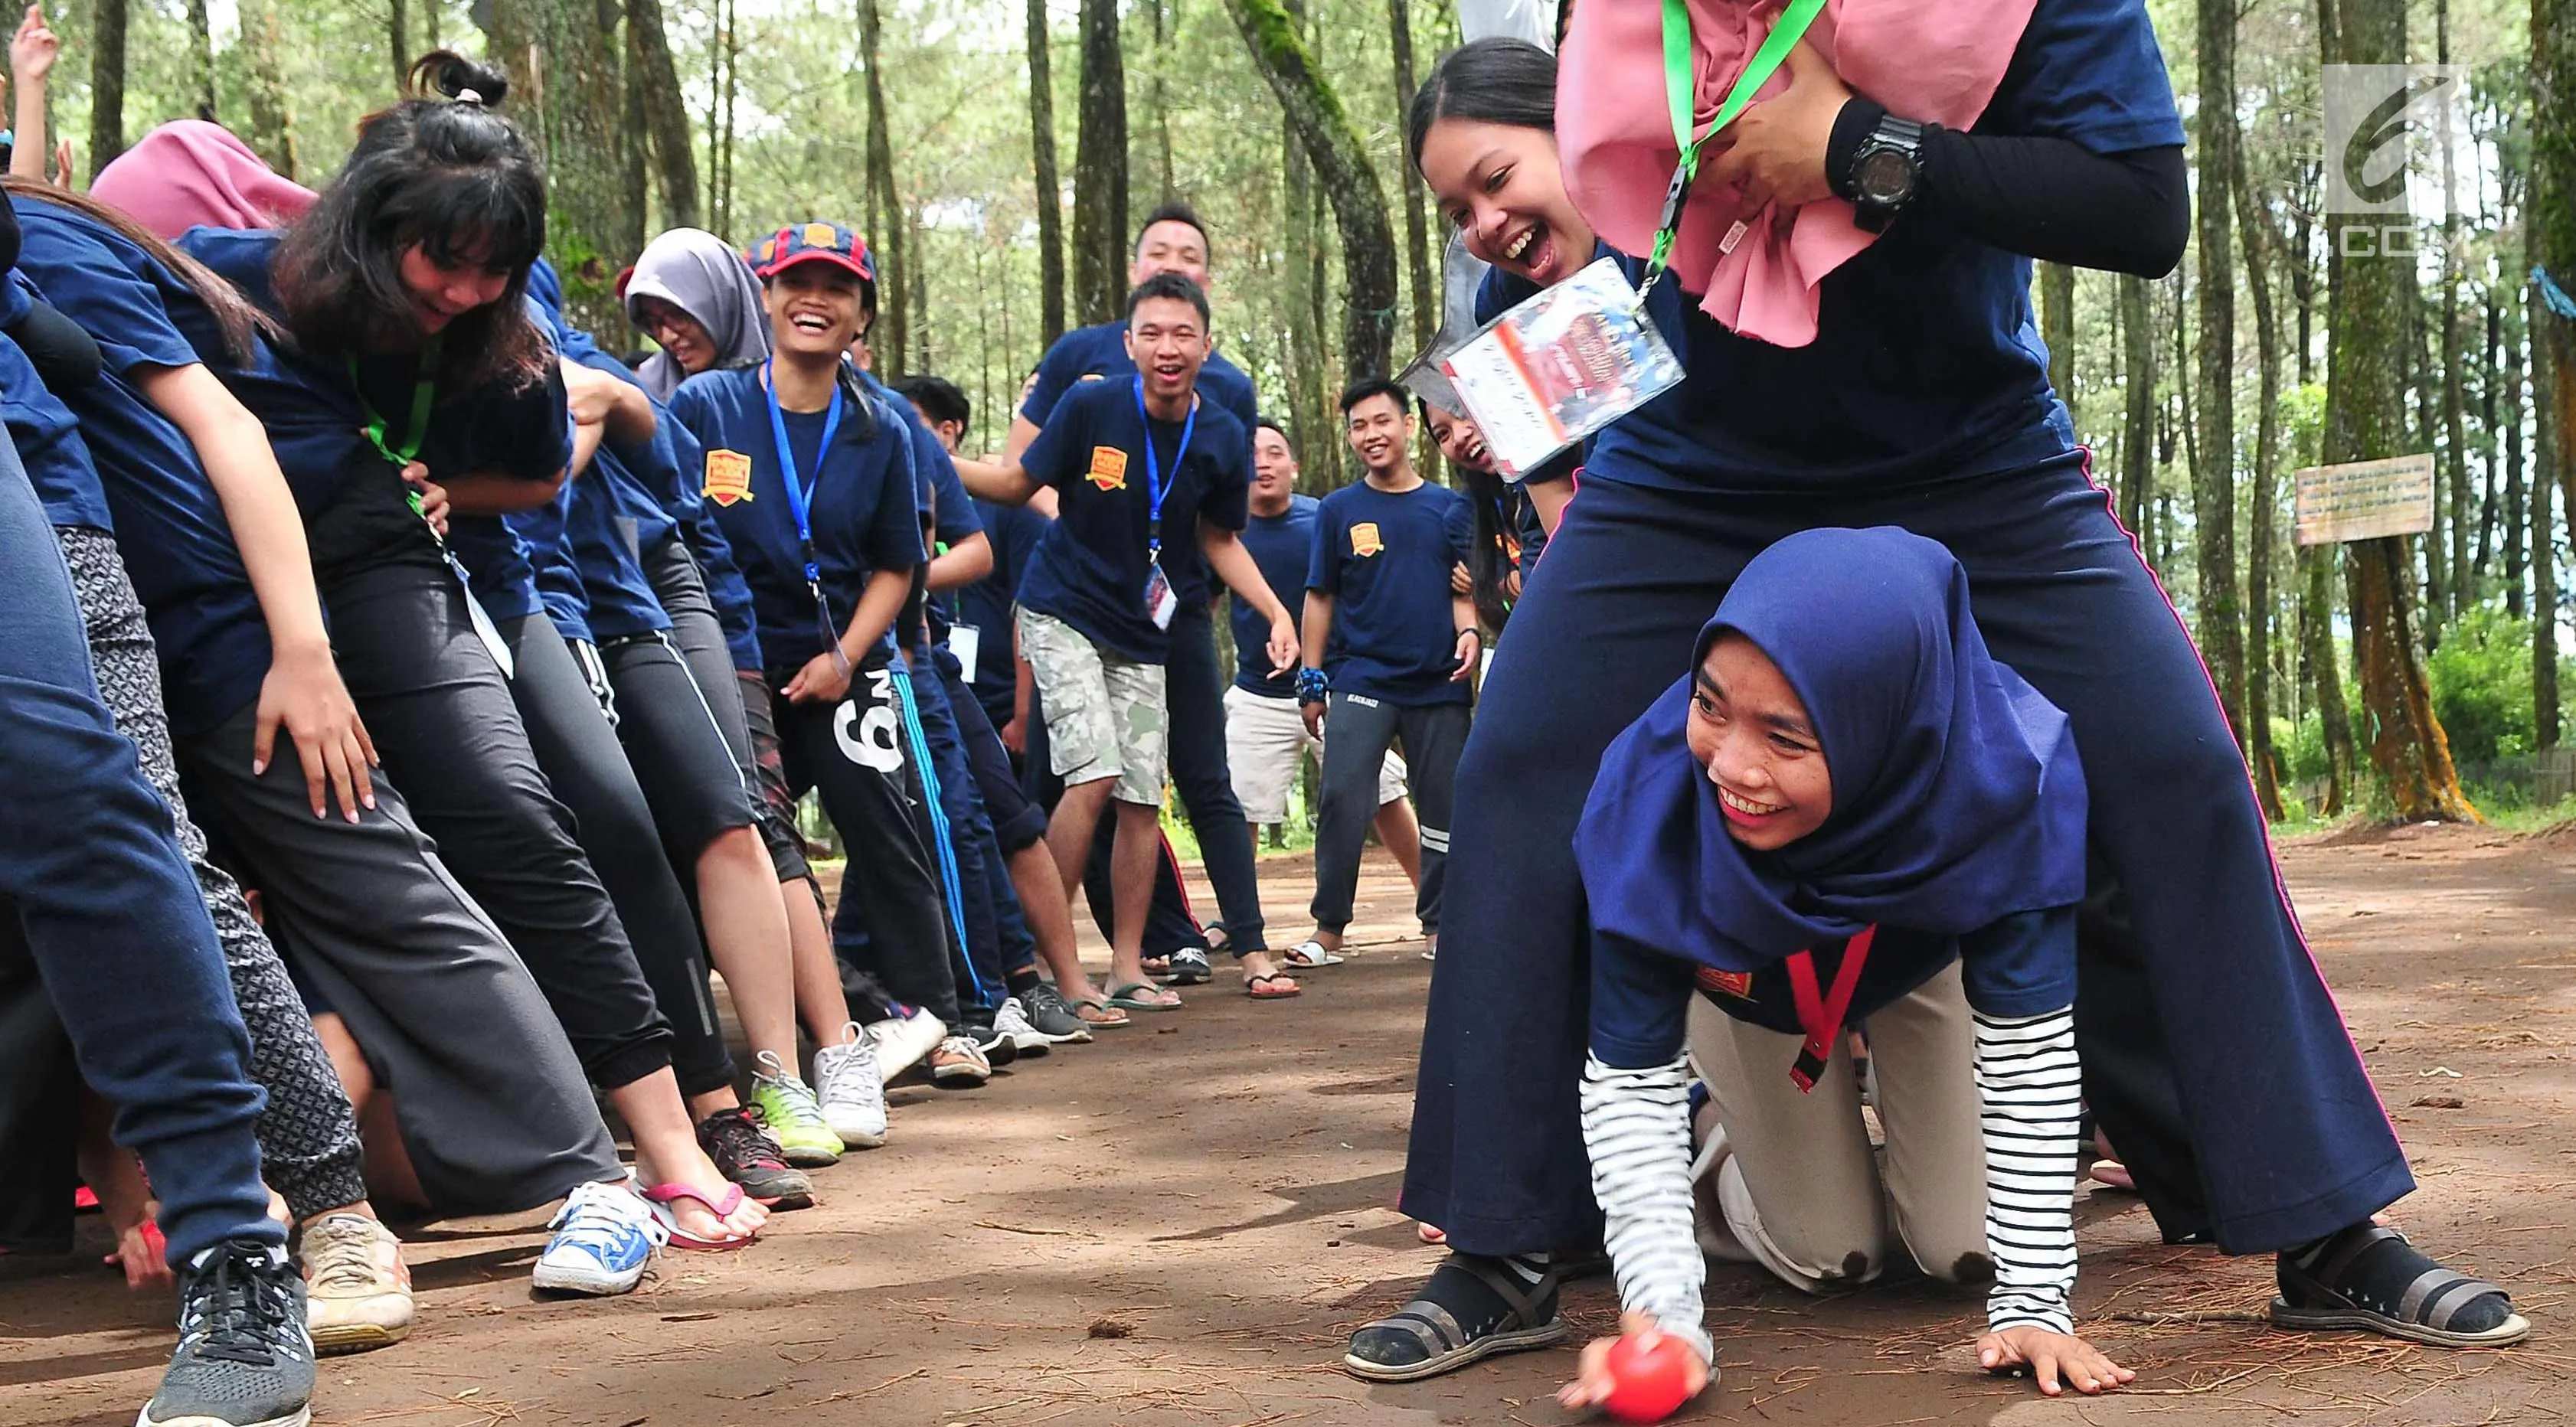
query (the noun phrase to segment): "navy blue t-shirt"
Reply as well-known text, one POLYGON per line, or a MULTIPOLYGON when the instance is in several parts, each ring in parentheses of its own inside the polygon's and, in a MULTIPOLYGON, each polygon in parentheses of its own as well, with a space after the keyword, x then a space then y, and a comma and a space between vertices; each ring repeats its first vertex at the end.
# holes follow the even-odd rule
MULTIPOLYGON (((1961 962, 1965 996, 1972 1009, 1995 1018, 2019 1018, 2051 1013, 2073 1004, 2077 987, 2073 907, 2012 915, 1964 937, 1948 938, 1901 928, 1879 928, 1844 1024, 1856 1025, 1872 1012, 1908 995, 1956 959, 1961 962)), ((1785 960, 1743 976, 1724 976, 1677 957, 1637 950, 1622 943, 1602 943, 1593 950, 1590 1045, 1594 1054, 1613 1068, 1632 1069, 1666 1065, 1683 1052, 1688 1004, 1695 989, 1734 1018, 1787 1034, 1802 1034, 1785 960)), ((1817 949, 1811 957, 1820 993, 1831 991, 1846 947, 1836 945, 1817 949)))
POLYGON ((1469 700, 1468 685, 1452 680, 1458 636, 1450 574, 1472 547, 1472 509, 1458 492, 1426 482, 1398 495, 1362 483, 1330 493, 1319 505, 1306 588, 1332 597, 1334 643, 1325 667, 1333 691, 1411 707, 1469 700))
MULTIPOLYGON (((113 530, 107 499, 92 460, 78 433, 78 417, 46 387, 34 364, 14 341, 0 335, 0 413, 50 523, 57 527, 83 527, 107 533, 113 530)), ((15 274, 4 281, 24 304, 25 295, 17 290, 15 274)))
MULTIPOLYGON (((1595 436, 1584 477, 1651 486, 1759 494, 1861 488, 2005 471, 2061 457, 2075 447, 2071 422, 2051 391, 2028 294, 2031 262, 1924 216, 1901 216, 1873 244, 1821 280, 1817 340, 1801 348, 1783 348, 1735 334, 1707 316, 1676 282, 1658 284, 1647 309, 1686 369, 1685 381, 1595 436)), ((2144 0, 2039 0, 1997 92, 1971 133, 2064 138, 2102 154, 2181 144, 2185 138, 2144 0)), ((1623 258, 1632 280, 1642 265, 1623 258)))
MULTIPOLYGON (((1298 493, 1291 496, 1288 509, 1275 517, 1251 513, 1240 540, 1271 588, 1301 627, 1305 584, 1313 563, 1318 500, 1298 493)), ((1254 694, 1274 698, 1294 698, 1295 671, 1276 676, 1270 674, 1271 662, 1267 647, 1271 626, 1243 600, 1231 600, 1230 618, 1237 649, 1236 686, 1254 694)))
POLYGON ((185 288, 175 273, 115 230, 54 203, 13 196, 23 240, 17 267, 51 303, 98 339, 103 369, 100 379, 63 394, 94 461, 122 545, 146 555, 128 564, 159 649, 167 708, 175 734, 189 736, 209 730, 255 700, 271 661, 271 639, 219 498, 188 439, 131 385, 152 371, 197 364, 197 353, 172 322, 164 294, 185 288))
MULTIPOLYGON (((626 464, 629 453, 647 460, 669 459, 668 416, 657 402, 655 436, 647 442, 623 445, 603 440, 589 468, 568 484, 569 504, 564 517, 563 541, 582 593, 588 638, 602 642, 665 630, 672 626, 642 566, 642 553, 672 534, 676 526, 626 464)), ((558 311, 546 309, 551 334, 564 357, 642 390, 641 384, 624 365, 602 352, 588 333, 570 325, 558 311)), ((546 584, 547 572, 540 566, 540 585, 546 584)), ((549 593, 548 610, 557 603, 549 593)))
MULTIPOLYGON (((544 611, 565 641, 596 643, 590 622, 588 597, 567 531, 577 482, 568 482, 552 501, 531 510, 513 513, 501 519, 519 543, 532 570, 533 586, 544 611)), ((490 610, 496 620, 525 617, 517 613, 504 615, 490 610)))
POLYGON ((1019 584, 1030 556, 1050 523, 1046 517, 1024 505, 1007 505, 976 498, 971 506, 990 543, 995 564, 985 577, 958 590, 956 625, 977 630, 976 661, 963 672, 996 729, 1008 723, 1014 712, 1016 673, 1013 654, 1013 609, 1019 584))
MULTIPOLYGON (((1039 437, 1023 455, 1021 466, 1031 479, 1060 492, 1059 516, 1044 535, 1023 576, 1018 596, 1023 607, 1055 617, 1122 658, 1155 665, 1166 661, 1169 632, 1152 624, 1146 601, 1151 503, 1146 419, 1138 404, 1136 382, 1132 380, 1088 382, 1057 403, 1039 437)), ((1188 601, 1169 562, 1197 546, 1198 521, 1239 532, 1247 519, 1250 443, 1235 418, 1211 401, 1200 400, 1185 452, 1180 446, 1184 423, 1151 422, 1152 451, 1166 486, 1160 529, 1165 574, 1184 603, 1188 601)))
MULTIPOLYGON (((411 510, 399 473, 366 439, 360 394, 387 421, 389 441, 400 442, 414 401, 419 364, 412 354, 361 357, 354 388, 347 363, 323 362, 260 342, 247 363, 234 360, 203 304, 184 292, 170 299, 170 315, 202 360, 260 420, 307 523, 317 570, 394 560, 436 563, 439 557, 425 525, 411 510)), ((432 478, 488 471, 527 480, 550 480, 564 469, 572 452, 567 396, 550 350, 535 379, 517 388, 494 383, 461 392, 437 391, 419 456, 432 478)), ((467 566, 478 598, 495 619, 531 614, 539 607, 525 548, 497 517, 454 517, 447 541, 467 566)), ((281 236, 273 232, 194 228, 176 245, 232 283, 256 306, 281 317, 269 273, 281 236)))
POLYGON ((764 673, 753 596, 710 503, 702 497, 698 482, 705 455, 694 433, 674 417, 667 405, 656 402, 660 420, 654 456, 628 464, 676 525, 677 532, 697 562, 738 673, 764 673), (666 437, 669 445, 667 464, 660 457, 660 445, 666 437))
POLYGON ((828 612, 818 611, 805 577, 802 542, 782 474, 761 367, 744 367, 692 376, 673 396, 670 414, 693 434, 702 450, 695 483, 710 503, 754 598, 762 656, 771 673, 785 678, 827 649, 826 617, 834 639, 845 631, 871 574, 880 570, 910 571, 924 559, 918 519, 910 441, 893 412, 863 392, 844 387, 844 415, 829 451, 817 463, 827 412, 784 413, 792 456, 812 483, 810 525, 828 612))
MULTIPOLYGON (((1035 383, 1020 410, 1031 423, 1043 428, 1067 393, 1091 380, 1133 377, 1138 369, 1125 348, 1126 325, 1123 319, 1069 331, 1044 353, 1035 383)), ((1248 469, 1250 434, 1257 424, 1260 402, 1250 377, 1220 354, 1211 353, 1201 369, 1196 388, 1205 399, 1233 416, 1244 432, 1245 460, 1248 469)), ((1183 603, 1210 598, 1214 588, 1194 541, 1186 551, 1165 550, 1166 573, 1183 603)))

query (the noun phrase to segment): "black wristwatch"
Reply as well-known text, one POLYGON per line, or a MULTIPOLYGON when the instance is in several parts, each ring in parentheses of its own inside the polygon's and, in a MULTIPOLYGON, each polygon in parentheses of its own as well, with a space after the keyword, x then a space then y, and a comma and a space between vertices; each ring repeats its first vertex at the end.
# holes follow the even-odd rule
POLYGON ((1856 150, 1847 174, 1847 186, 1854 204, 1856 225, 1872 233, 1883 231, 1920 190, 1924 156, 1924 124, 1884 113, 1856 150))

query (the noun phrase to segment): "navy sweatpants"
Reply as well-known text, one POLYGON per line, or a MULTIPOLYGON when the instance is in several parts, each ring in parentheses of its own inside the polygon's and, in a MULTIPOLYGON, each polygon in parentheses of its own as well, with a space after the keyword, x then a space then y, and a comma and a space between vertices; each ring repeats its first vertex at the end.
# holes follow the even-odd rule
POLYGON ((925 772, 933 782, 940 817, 933 823, 932 856, 945 859, 954 879, 945 888, 965 953, 968 978, 958 986, 959 1005, 973 1019, 988 1019, 1004 995, 1001 943, 989 874, 990 862, 1000 856, 946 689, 927 646, 916 646, 906 652, 912 708, 929 755, 925 772))
POLYGON ((232 1237, 282 1245, 284 1232, 268 1215, 255 1129, 266 1097, 248 1076, 250 1045, 201 893, 181 850, 169 808, 142 774, 134 745, 118 733, 96 690, 80 614, 55 536, 5 435, 0 437, 0 565, 14 574, 11 598, 0 602, 0 965, 31 958, 88 1083, 116 1106, 115 1139, 141 1155, 161 1205, 158 1219, 175 1266, 232 1237))
POLYGON ((1588 918, 1569 844, 1595 767, 1610 741, 1686 669, 1696 633, 1748 558, 1786 534, 1817 526, 1899 525, 1945 543, 1963 562, 1986 643, 2070 717, 2091 786, 2091 840, 2135 941, 2093 937, 2081 953, 2085 987, 2145 987, 2141 1012, 2078 1001, 2089 1100, 2123 1155, 2153 1154, 2156 1180, 2200 1201, 2157 1205, 2166 1225, 2199 1218, 2230 1252, 2273 1250, 2351 1225, 2413 1187, 2402 1152, 2286 901, 2243 766, 2189 636, 2076 454, 2005 474, 1862 492, 1684 493, 1587 481, 1517 605, 1459 769, 1442 947, 1432 986, 1402 1206, 1470 1253, 1538 1252, 1598 1235, 1575 1095, 1587 1038, 1588 918))

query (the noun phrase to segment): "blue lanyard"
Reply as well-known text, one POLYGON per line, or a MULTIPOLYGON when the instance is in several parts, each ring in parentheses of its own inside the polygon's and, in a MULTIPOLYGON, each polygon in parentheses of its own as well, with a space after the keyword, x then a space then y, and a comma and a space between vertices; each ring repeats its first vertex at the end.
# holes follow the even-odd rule
MULTIPOLYGON (((1163 481, 1153 439, 1151 418, 1147 411, 1144 398, 1144 380, 1141 372, 1135 380, 1133 391, 1144 435, 1145 459, 1149 483, 1149 559, 1158 564, 1161 541, 1161 513, 1168 488, 1163 481)), ((1181 469, 1194 428, 1198 400, 1193 392, 1190 409, 1185 418, 1175 455, 1174 472, 1176 479, 1181 469)))
MULTIPOLYGON (((779 465, 791 512, 799 530, 805 577, 820 604, 821 594, 818 563, 810 527, 811 486, 800 476, 774 385, 774 357, 763 367, 763 382, 779 465)), ((814 485, 818 483, 843 414, 845 396, 836 377, 826 420, 818 448, 814 485)))

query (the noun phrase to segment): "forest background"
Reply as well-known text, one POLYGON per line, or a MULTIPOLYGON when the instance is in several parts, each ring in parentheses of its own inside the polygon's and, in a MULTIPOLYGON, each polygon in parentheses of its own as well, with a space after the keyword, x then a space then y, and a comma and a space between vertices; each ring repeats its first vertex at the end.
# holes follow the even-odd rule
MULTIPOLYGON (((2576 780, 2559 669, 2576 424, 2576 306, 2538 274, 2576 282, 2576 0, 2148 0, 2189 132, 2195 240, 2180 269, 2160 282, 2041 266, 2033 299, 2055 377, 2113 501, 2199 640, 2274 817, 2556 815, 2576 780), (2460 65, 2450 103, 2412 135, 2411 219, 2329 214, 2322 90, 2330 63, 2460 65), (2436 456, 2436 525, 2424 536, 2298 548, 2289 536, 2293 472, 2308 465, 2425 452, 2436 456)), ((1402 366, 1435 330, 1442 223, 1404 162, 1402 115, 1418 78, 1459 36, 1448 0, 403 0, 76 0, 48 11, 65 49, 48 88, 53 132, 71 141, 78 182, 158 121, 196 114, 231 126, 278 169, 312 185, 336 168, 358 117, 390 99, 410 58, 438 43, 501 60, 550 162, 553 252, 578 311, 605 342, 633 341, 612 296, 616 274, 665 226, 703 225, 739 243, 807 216, 854 220, 877 249, 887 288, 875 349, 881 371, 946 375, 976 403, 975 443, 996 446, 1021 380, 1055 334, 1109 316, 1122 291, 1132 221, 1166 198, 1193 203, 1211 228, 1218 339, 1288 426, 1313 491, 1351 479, 1331 399, 1347 379, 1402 366)))

